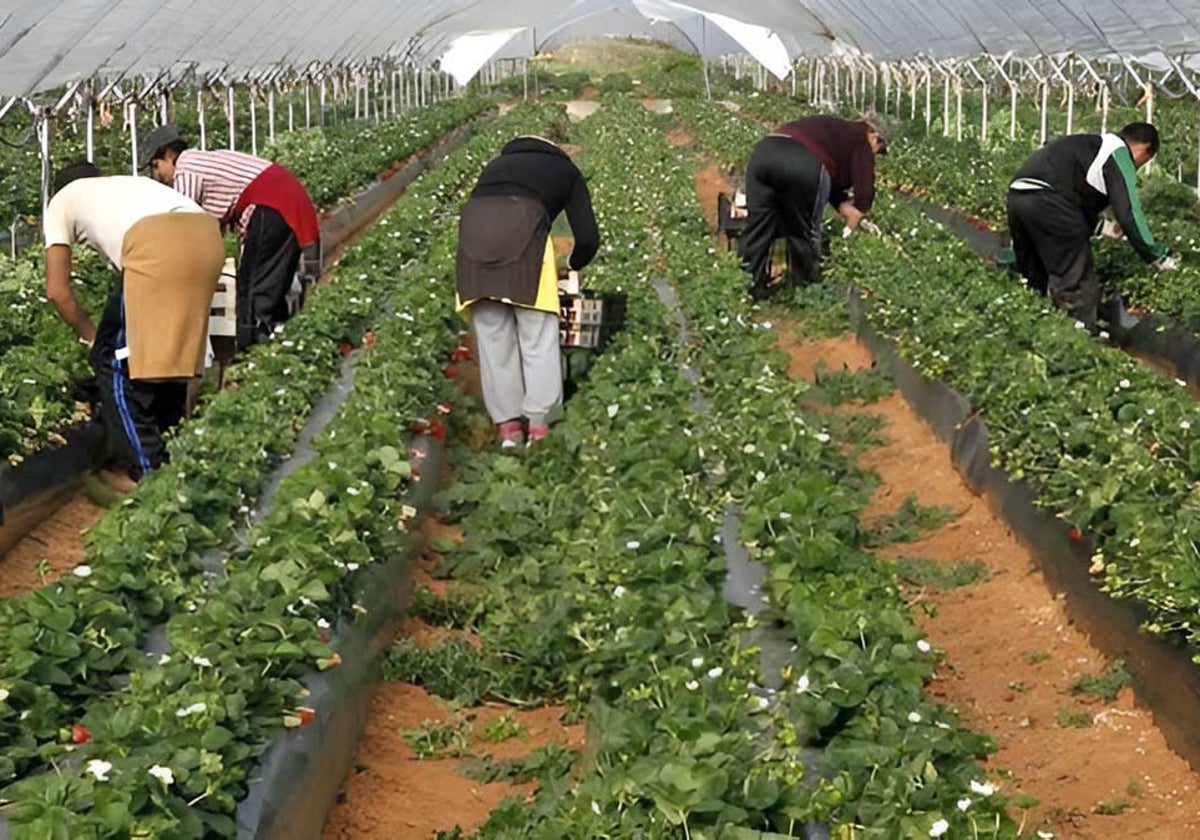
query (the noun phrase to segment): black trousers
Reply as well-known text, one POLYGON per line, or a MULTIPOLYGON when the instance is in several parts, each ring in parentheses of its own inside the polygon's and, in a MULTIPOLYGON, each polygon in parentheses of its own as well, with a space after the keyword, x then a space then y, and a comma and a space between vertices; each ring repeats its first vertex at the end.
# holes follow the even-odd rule
POLYGON ((820 282, 821 226, 824 209, 830 194, 830 176, 817 158, 801 144, 787 137, 767 136, 756 145, 748 162, 746 176, 747 223, 739 241, 739 253, 744 269, 752 275, 751 294, 759 298, 767 292, 771 248, 776 239, 785 238, 791 271, 802 284, 820 282))
POLYGON ((1053 304, 1095 332, 1101 295, 1100 279, 1094 267, 1090 241, 1092 227, 1080 209, 1052 190, 1024 191, 1010 190, 1007 199, 1007 212, 1017 269, 1033 289, 1050 297, 1053 304))
POLYGON ((260 206, 251 214, 238 268, 237 281, 237 349, 242 350, 269 337, 274 326, 287 320, 289 315, 286 297, 290 289, 300 261, 301 249, 294 234, 281 215, 272 208, 260 206))
POLYGON ((100 394, 101 419, 107 431, 113 466, 126 472, 135 481, 167 461, 167 454, 163 434, 181 421, 185 409, 187 380, 157 381, 130 380, 127 359, 121 358, 125 344, 123 288, 118 284, 108 301, 99 325, 90 358, 100 394))

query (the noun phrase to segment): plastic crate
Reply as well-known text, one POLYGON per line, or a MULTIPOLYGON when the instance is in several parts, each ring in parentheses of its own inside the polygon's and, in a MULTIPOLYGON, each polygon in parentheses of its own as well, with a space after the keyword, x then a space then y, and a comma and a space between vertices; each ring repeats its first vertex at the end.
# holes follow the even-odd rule
POLYGON ((237 295, 236 290, 236 267, 234 258, 227 258, 210 307, 209 337, 235 337, 237 333, 236 310, 237 295))
POLYGON ((614 334, 624 327, 628 295, 622 292, 612 293, 599 293, 583 290, 580 295, 560 295, 560 346, 567 348, 577 348, 601 350, 608 344, 614 334))

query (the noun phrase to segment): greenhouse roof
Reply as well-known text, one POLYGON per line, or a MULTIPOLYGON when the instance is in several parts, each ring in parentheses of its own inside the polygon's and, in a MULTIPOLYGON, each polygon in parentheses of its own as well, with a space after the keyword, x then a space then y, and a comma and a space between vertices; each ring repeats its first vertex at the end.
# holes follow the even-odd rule
POLYGON ((759 0, 752 4, 732 4, 725 0, 507 0, 498 3, 485 0, 304 0, 10 0, 0 15, 0 94, 26 96, 90 77, 177 74, 190 71, 239 75, 276 68, 303 69, 315 63, 349 63, 387 56, 429 64, 465 42, 477 52, 483 42, 506 55, 598 34, 649 37, 709 55, 726 48, 752 54, 777 74, 781 59, 843 51, 884 59, 961 57, 985 53, 1033 56, 1073 51, 1086 56, 1189 55, 1200 40, 1200 0, 1145 0, 1138 4, 1108 0, 881 0, 868 4, 843 0, 759 0))

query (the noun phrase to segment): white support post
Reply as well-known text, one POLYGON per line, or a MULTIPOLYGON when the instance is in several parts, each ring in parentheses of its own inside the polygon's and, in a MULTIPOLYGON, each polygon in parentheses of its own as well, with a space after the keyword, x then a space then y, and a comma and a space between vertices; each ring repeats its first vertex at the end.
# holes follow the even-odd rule
POLYGON ((294 91, 288 91, 288 100, 287 104, 288 118, 288 130, 290 132, 295 130, 294 101, 294 91))
POLYGON ((257 112, 254 89, 251 87, 249 91, 248 101, 251 131, 251 154, 257 157, 258 153, 257 112))
POLYGON ((319 101, 319 123, 322 127, 325 124, 327 101, 327 90, 324 77, 320 78, 319 101))
POLYGON ((943 76, 943 128, 942 137, 950 137, 950 104, 951 78, 949 73, 940 67, 939 68, 943 76))
MULTIPOLYGON (((50 137, 49 120, 48 116, 42 109, 35 111, 36 131, 39 147, 42 212, 43 218, 50 198, 49 194, 51 175, 50 137)), ((15 255, 15 236, 12 241, 15 255)))
POLYGON ((1039 80, 1041 89, 1040 126, 1040 144, 1045 146, 1048 136, 1048 115, 1049 95, 1050 83, 1048 78, 1039 80))
POLYGON ((170 122, 169 111, 169 93, 164 89, 160 95, 160 124, 164 125, 170 122))
POLYGON ((128 103, 126 109, 128 123, 130 134, 130 147, 131 173, 134 177, 138 175, 138 142, 137 119, 137 100, 128 103))
POLYGON ((207 150, 207 137, 205 107, 203 99, 204 86, 202 82, 197 85, 196 99, 197 101, 197 111, 199 127, 200 141, 200 150, 207 150))
POLYGON ((234 86, 231 82, 226 89, 226 112, 228 127, 228 134, 229 148, 231 151, 236 150, 236 118, 234 110, 235 96, 234 86))
POLYGON ((304 89, 305 117, 305 128, 309 130, 312 126, 311 113, 311 81, 306 78, 304 89))
POLYGON ((86 134, 86 160, 89 162, 94 162, 95 158, 94 133, 95 113, 95 102, 93 96, 93 91, 89 90, 87 97, 86 134))
POLYGON ((268 133, 269 141, 273 143, 276 137, 276 113, 275 90, 275 85, 272 83, 268 90, 267 102, 268 110, 268 133))
POLYGON ((932 94, 931 90, 932 78, 932 73, 928 67, 924 67, 925 81, 925 111, 926 135, 928 136, 931 131, 932 119, 932 94))

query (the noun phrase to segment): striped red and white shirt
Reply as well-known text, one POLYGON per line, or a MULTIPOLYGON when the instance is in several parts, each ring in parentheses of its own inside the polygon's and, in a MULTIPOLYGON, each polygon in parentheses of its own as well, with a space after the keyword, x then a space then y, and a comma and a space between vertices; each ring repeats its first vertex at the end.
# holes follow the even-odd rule
POLYGON ((256 205, 248 205, 237 219, 231 218, 244 189, 270 166, 272 162, 245 153, 223 150, 208 151, 184 150, 178 157, 175 164, 174 188, 197 203, 225 225, 234 226, 243 237, 256 205))

